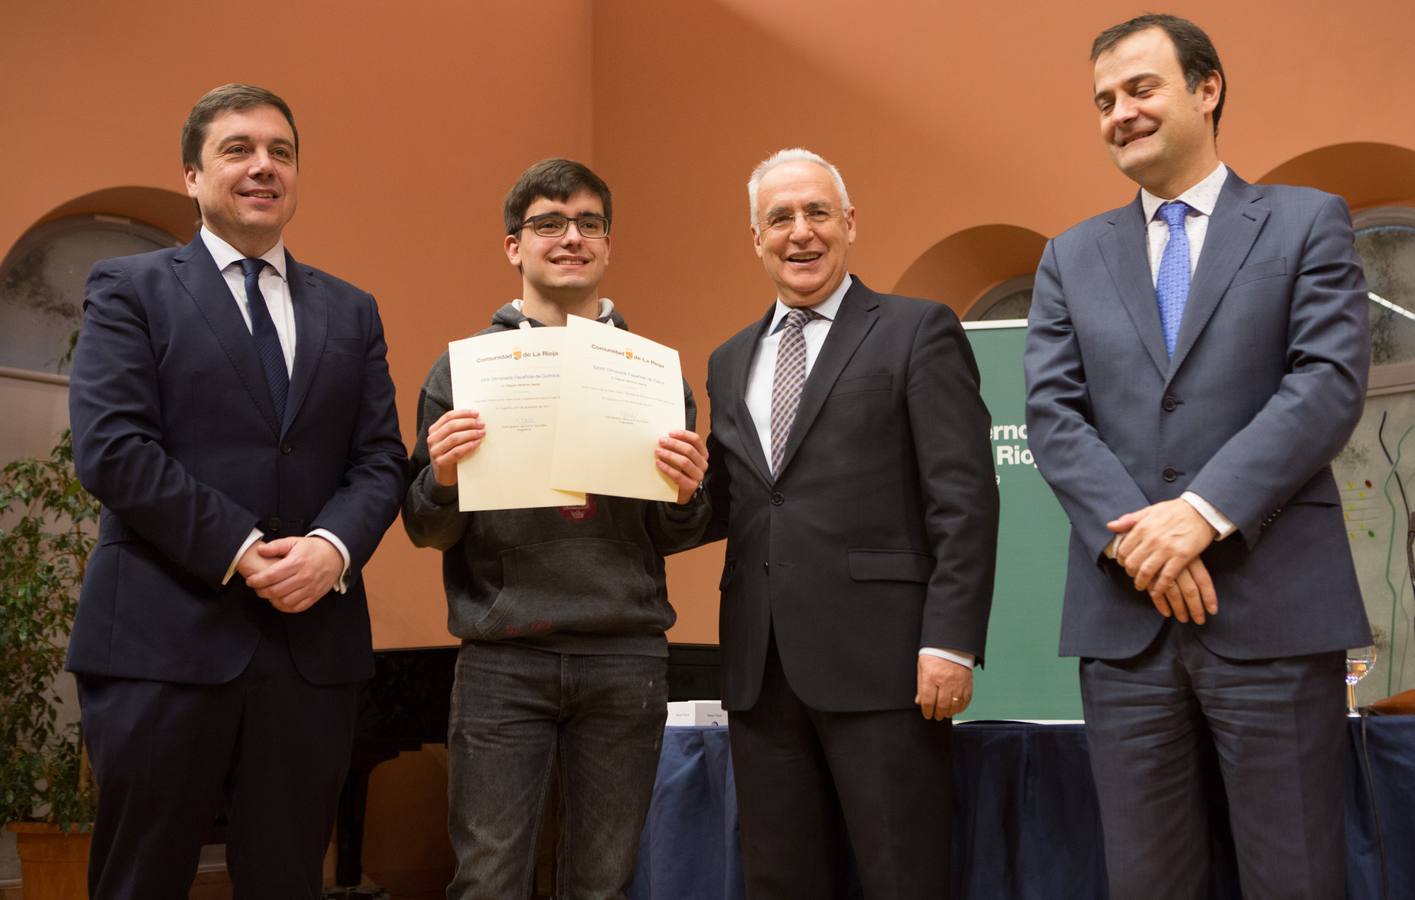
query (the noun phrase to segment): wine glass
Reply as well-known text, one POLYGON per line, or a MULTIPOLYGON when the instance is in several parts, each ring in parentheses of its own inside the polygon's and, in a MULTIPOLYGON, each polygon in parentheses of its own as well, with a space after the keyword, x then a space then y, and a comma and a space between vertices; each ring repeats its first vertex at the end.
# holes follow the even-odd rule
POLYGON ((1347 687, 1348 709, 1347 716, 1359 716, 1356 698, 1356 684, 1369 674, 1376 662, 1376 649, 1373 645, 1348 650, 1346 656, 1346 671, 1345 680, 1347 687))

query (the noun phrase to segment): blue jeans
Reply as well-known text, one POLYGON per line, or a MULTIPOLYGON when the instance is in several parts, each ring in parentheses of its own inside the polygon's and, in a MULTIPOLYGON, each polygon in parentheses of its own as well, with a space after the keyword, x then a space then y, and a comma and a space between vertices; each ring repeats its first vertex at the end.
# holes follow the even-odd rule
POLYGON ((561 900, 621 898, 632 876, 639 838, 652 794, 666 715, 666 659, 656 657, 565 655, 494 642, 466 642, 458 655, 449 726, 449 833, 457 859, 456 874, 447 891, 448 900, 513 900, 530 896, 550 768, 558 765, 562 804, 556 896, 561 900))

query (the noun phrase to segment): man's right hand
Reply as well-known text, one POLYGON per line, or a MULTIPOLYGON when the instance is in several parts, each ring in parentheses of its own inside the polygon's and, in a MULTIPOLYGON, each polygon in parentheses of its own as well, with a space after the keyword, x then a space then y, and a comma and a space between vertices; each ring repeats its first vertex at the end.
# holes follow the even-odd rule
POLYGON ((457 464, 477 450, 485 435, 485 427, 476 411, 453 409, 442 415, 429 429, 427 441, 431 465, 436 482, 445 487, 455 486, 457 482, 457 464))
POLYGON ((275 564, 279 560, 261 556, 260 549, 267 544, 262 540, 256 540, 246 550, 237 562, 235 570, 243 579, 247 579, 275 564))
POLYGON ((1192 621, 1199 626, 1205 623, 1206 615, 1216 615, 1218 611, 1218 601, 1211 577, 1201 559, 1197 557, 1191 560, 1165 592, 1149 591, 1152 602, 1161 615, 1167 618, 1172 616, 1182 622, 1192 621))

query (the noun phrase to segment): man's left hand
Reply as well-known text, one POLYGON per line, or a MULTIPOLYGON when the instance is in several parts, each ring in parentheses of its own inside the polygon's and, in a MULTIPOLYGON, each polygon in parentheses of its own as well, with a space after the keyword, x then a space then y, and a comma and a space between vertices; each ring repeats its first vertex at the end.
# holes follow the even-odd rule
POLYGON ((279 559, 273 565, 245 580, 246 584, 278 610, 287 613, 300 613, 311 607, 332 589, 343 572, 344 562, 342 555, 329 541, 317 536, 281 538, 260 547, 261 556, 279 559))
POLYGON ((971 702, 973 687, 973 673, 971 668, 943 658, 926 654, 919 654, 917 666, 917 692, 914 702, 918 704, 925 719, 944 720, 962 713, 971 702))
POLYGON ((660 438, 655 453, 657 467, 677 485, 679 490, 677 503, 684 504, 691 499, 707 470, 708 454, 704 441, 698 434, 685 430, 675 430, 660 438))
POLYGON ((1149 592, 1153 595, 1164 595, 1173 587, 1180 573, 1210 545, 1216 536, 1214 528, 1188 503, 1180 498, 1154 504, 1127 514, 1107 524, 1111 531, 1122 536, 1116 551, 1116 559, 1133 579, 1137 590, 1149 592))

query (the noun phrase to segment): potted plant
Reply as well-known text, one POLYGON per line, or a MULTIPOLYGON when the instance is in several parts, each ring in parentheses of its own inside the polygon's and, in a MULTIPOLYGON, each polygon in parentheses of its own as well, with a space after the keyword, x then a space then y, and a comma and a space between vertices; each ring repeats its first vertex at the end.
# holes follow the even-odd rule
POLYGON ((60 689, 64 654, 88 557, 92 549, 99 504, 80 485, 73 467, 71 437, 67 429, 47 459, 23 459, 8 463, 0 474, 0 822, 17 833, 26 900, 86 896, 86 858, 95 797, 77 722, 60 714, 64 702, 60 689))

